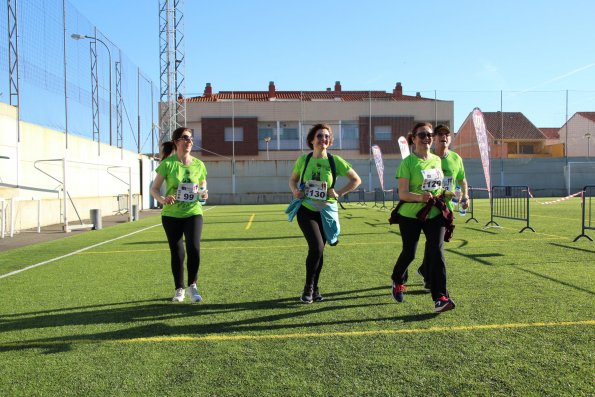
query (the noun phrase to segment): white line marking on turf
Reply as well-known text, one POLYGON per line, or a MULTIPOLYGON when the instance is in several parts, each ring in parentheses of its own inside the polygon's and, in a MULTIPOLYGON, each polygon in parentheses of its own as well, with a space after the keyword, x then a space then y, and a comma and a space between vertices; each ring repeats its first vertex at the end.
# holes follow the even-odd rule
MULTIPOLYGON (((57 261, 77 254, 117 240, 128 237, 135 234, 148 230, 161 225, 161 223, 159 223, 137 231, 115 238, 83 248, 61 256, 54 258, 32 265, 26 267, 15 271, 0 275, 0 279, 8 277, 42 265, 57 261)), ((216 206, 203 210, 206 211, 217 207, 216 206)))
POLYGON ((161 225, 162 224, 156 224, 140 230, 112 239, 86 247, 58 257, 54 258, 32 265, 26 267, 15 271, 0 275, 0 279, 8 277, 25 271, 36 267, 69 257, 88 250, 111 242, 130 236, 161 225))

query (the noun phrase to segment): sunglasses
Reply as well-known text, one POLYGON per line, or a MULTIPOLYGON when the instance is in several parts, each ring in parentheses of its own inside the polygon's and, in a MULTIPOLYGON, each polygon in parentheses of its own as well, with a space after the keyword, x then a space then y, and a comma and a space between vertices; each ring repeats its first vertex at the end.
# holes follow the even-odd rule
POLYGON ((417 137, 422 139, 431 138, 433 137, 433 135, 432 133, 424 132, 420 132, 416 134, 417 137))
POLYGON ((193 137, 191 136, 186 135, 182 135, 178 140, 182 140, 186 142, 191 142, 193 141, 193 137))

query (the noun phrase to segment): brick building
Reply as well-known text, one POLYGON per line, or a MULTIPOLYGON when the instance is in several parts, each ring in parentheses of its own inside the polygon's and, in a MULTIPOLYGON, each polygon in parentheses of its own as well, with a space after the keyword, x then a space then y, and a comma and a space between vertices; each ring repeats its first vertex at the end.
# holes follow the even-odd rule
POLYGON ((332 126, 335 138, 332 150, 349 159, 368 158, 370 145, 378 145, 387 159, 400 157, 397 141, 399 136, 405 136, 416 122, 423 121, 442 123, 452 126, 454 117, 454 101, 422 97, 419 92, 414 95, 404 95, 401 83, 397 83, 392 92, 376 91, 344 91, 339 80, 334 86, 323 91, 278 91, 274 82, 270 82, 267 91, 222 91, 214 94, 211 84, 207 83, 202 96, 186 97, 186 125, 194 130, 195 140, 195 150, 200 151, 200 156, 234 156, 239 159, 294 159, 299 152, 310 150, 304 141, 308 131, 315 123, 326 122, 332 126))

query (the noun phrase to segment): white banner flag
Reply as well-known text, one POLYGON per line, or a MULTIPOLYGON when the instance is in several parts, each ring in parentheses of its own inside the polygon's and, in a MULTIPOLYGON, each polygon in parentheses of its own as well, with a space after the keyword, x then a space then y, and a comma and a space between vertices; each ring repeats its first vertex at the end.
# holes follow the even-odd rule
POLYGON ((487 135, 487 130, 484 119, 483 115, 479 108, 475 108, 472 113, 473 123, 475 128, 478 145, 480 152, 482 164, 488 192, 491 192, 490 171, 490 160, 489 147, 487 135))
POLYGON ((381 151, 378 145, 373 145, 372 147, 372 151, 374 158, 375 163, 380 182, 381 187, 384 191, 384 187, 383 178, 384 168, 381 151))
POLYGON ((402 159, 404 159, 409 156, 410 152, 409 146, 406 138, 402 136, 400 138, 399 136, 398 142, 401 154, 402 159))

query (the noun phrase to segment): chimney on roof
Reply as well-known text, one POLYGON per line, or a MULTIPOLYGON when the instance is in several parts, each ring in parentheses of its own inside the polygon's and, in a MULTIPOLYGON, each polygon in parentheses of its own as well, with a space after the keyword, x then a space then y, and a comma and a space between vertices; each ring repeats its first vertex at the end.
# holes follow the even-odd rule
POLYGON ((203 95, 206 97, 211 97, 212 95, 212 90, 211 83, 206 83, 206 84, 203 95))
POLYGON ((421 98, 421 96, 420 92, 416 92, 416 96, 417 98, 421 98))
POLYGON ((341 85, 340 81, 336 81, 335 84, 334 91, 337 92, 341 92, 341 85))
POLYGON ((327 92, 330 92, 331 90, 330 86, 329 88, 328 86, 326 89, 327 92))
POLYGON ((397 82, 395 87, 393 91, 393 97, 402 97, 403 95, 402 87, 401 82, 397 82))
POLYGON ((269 84, 268 90, 268 94, 269 98, 275 98, 276 96, 276 88, 274 82, 275 81, 270 81, 269 84))

